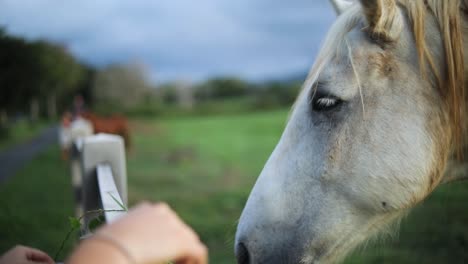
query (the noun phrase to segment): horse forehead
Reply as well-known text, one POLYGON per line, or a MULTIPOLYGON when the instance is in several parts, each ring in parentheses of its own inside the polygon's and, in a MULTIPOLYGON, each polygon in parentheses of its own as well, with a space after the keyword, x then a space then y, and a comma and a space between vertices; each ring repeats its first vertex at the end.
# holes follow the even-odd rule
POLYGON ((399 64, 398 59, 392 53, 381 50, 376 50, 375 48, 349 47, 349 52, 336 56, 330 60, 320 73, 321 79, 330 80, 335 84, 346 82, 342 84, 349 85, 349 78, 354 79, 358 78, 362 82, 369 80, 377 81, 383 79, 392 79, 397 77, 399 64))
POLYGON ((366 33, 358 28, 356 28, 347 34, 346 39, 340 47, 338 52, 336 52, 330 61, 331 71, 349 71, 353 71, 353 65, 357 71, 357 69, 362 68, 366 73, 370 71, 376 70, 386 75, 388 72, 389 67, 396 67, 397 61, 393 49, 385 49, 371 41, 366 33))
POLYGON ((386 75, 388 73, 387 70, 389 66, 394 67, 396 63, 395 55, 391 51, 380 48, 378 45, 369 43, 370 42, 361 40, 361 43, 350 43, 350 46, 348 46, 348 53, 346 54, 347 60, 352 59, 355 67, 364 66, 363 70, 368 71, 376 70, 386 75))

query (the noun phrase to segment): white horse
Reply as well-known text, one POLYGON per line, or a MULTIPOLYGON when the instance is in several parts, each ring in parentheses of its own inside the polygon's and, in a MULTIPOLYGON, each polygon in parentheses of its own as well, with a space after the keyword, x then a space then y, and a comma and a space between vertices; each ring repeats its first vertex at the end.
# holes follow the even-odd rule
POLYGON ((334 0, 333 4, 340 15, 333 26, 296 102, 283 135, 256 182, 241 216, 236 235, 236 256, 240 264, 334 263, 343 259, 351 250, 401 217, 442 183, 466 175, 466 168, 461 161, 462 152, 466 150, 465 140, 466 123, 465 65, 463 31, 467 28, 465 3, 461 0, 362 0, 355 2, 334 0), (448 161, 453 162, 454 174, 446 173, 448 161))

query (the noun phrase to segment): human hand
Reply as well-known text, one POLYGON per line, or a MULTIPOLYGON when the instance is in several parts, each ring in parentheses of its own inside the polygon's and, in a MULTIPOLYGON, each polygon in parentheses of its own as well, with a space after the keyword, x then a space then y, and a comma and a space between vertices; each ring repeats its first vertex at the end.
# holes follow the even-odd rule
POLYGON ((95 238, 90 238, 99 241, 100 236, 110 238, 122 246, 136 263, 166 263, 169 261, 174 261, 178 264, 203 264, 207 263, 207 249, 200 241, 195 232, 188 226, 165 204, 155 204, 143 203, 134 208, 124 217, 111 224, 103 227, 96 232, 95 238))
POLYGON ((0 264, 41 264, 39 263, 46 264, 53 264, 55 263, 50 256, 43 252, 39 250, 32 248, 19 245, 11 249, 0 257, 0 264))

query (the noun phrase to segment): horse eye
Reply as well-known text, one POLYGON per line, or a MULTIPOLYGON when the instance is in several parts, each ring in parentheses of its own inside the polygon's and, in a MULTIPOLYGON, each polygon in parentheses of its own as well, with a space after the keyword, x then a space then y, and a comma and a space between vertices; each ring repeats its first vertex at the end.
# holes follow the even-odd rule
POLYGON ((323 111, 327 111, 332 109, 336 107, 342 103, 342 100, 338 99, 337 97, 331 96, 316 96, 312 101, 312 108, 313 110, 318 112, 323 111))

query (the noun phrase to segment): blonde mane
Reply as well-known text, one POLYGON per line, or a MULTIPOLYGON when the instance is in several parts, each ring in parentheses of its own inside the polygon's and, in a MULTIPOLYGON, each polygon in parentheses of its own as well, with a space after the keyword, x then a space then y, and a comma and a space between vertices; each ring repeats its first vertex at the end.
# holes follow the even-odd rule
POLYGON ((406 8, 410 20, 413 25, 413 32, 417 47, 421 71, 424 77, 426 62, 437 80, 440 93, 447 105, 451 119, 453 140, 453 144, 455 147, 456 155, 460 160, 462 157, 462 151, 465 141, 464 135, 467 123, 466 114, 467 97, 465 91, 465 83, 463 33, 462 27, 463 23, 461 16, 461 0, 400 0, 399 2, 406 8), (445 72, 439 72, 438 67, 434 64, 434 60, 427 45, 425 30, 425 18, 429 15, 433 15, 439 26, 444 47, 445 63, 445 72))
MULTIPOLYGON (((462 151, 465 145, 468 122, 466 113, 468 97, 465 91, 465 71, 463 37, 463 22, 460 12, 461 0, 397 0, 399 6, 405 9, 411 26, 417 50, 421 75, 426 78, 429 72, 434 76, 437 87, 446 105, 450 117, 452 138, 452 143, 455 149, 456 158, 463 159, 462 151), (433 17, 438 24, 444 49, 445 67, 438 67, 428 45, 426 37, 426 19, 429 15, 433 17)), ((346 45, 346 34, 352 30, 363 18, 363 14, 375 16, 374 14, 365 14, 359 4, 355 5, 345 12, 331 29, 320 53, 303 87, 311 87, 325 65, 335 55, 343 52, 342 45, 346 45)), ((396 1, 390 0, 382 0, 378 3, 384 6, 382 14, 376 22, 368 27, 369 34, 390 42, 395 36, 395 32, 402 26, 401 21, 397 22, 396 1), (397 23, 396 27, 391 24, 397 23)))

